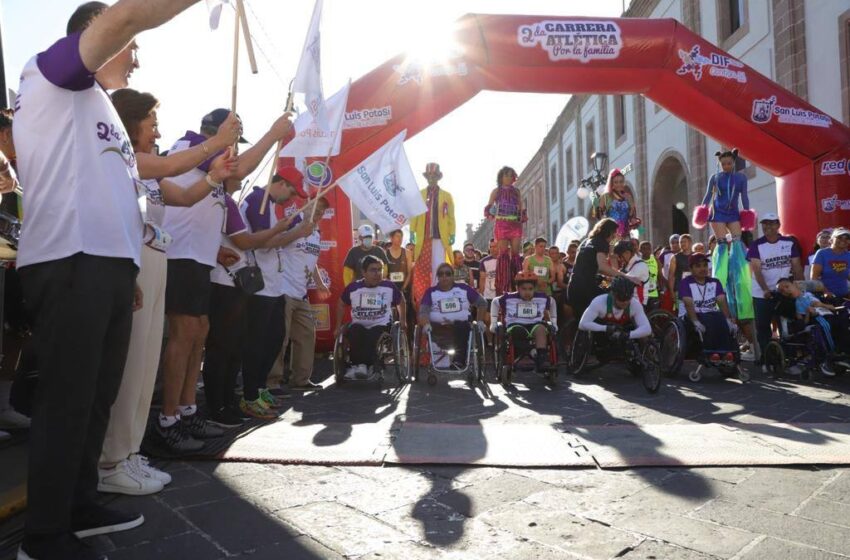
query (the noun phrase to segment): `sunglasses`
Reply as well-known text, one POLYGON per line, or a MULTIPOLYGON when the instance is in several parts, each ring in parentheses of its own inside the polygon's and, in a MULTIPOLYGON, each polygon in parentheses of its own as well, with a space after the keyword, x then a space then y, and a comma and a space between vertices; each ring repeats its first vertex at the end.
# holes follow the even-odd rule
POLYGON ((439 272, 437 273, 437 277, 450 277, 454 274, 452 272, 448 272, 444 271, 443 272, 439 272))

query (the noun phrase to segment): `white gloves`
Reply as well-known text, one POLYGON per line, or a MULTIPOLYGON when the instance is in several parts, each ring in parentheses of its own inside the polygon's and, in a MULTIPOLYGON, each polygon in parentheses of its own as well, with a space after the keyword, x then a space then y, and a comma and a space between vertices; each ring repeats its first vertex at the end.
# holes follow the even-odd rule
POLYGON ((705 334, 707 330, 704 324, 703 324, 699 321, 695 321, 694 323, 694 327, 697 332, 702 335, 704 335, 705 334))
POLYGON ((736 336, 738 331, 738 326, 736 322, 731 319, 727 319, 727 324, 730 330, 730 333, 734 336, 736 336))

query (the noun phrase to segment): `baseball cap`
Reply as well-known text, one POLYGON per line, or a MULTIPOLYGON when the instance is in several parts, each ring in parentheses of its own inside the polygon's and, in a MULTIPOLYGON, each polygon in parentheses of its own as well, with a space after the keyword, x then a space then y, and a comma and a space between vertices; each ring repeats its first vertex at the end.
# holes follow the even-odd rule
POLYGON ((669 237, 669 241, 671 242, 675 241, 679 241, 680 237, 679 234, 674 234, 669 237))
POLYGON ((693 266, 702 262, 710 262, 709 257, 704 253, 698 252, 690 255, 688 259, 688 263, 689 267, 693 267, 693 266))
POLYGON ((364 224, 359 226, 357 231, 359 237, 374 237, 374 231, 372 226, 368 224, 364 224))
POLYGON ((304 179, 302 173, 296 168, 292 166, 279 166, 276 173, 273 177, 272 181, 275 182, 282 180, 284 180, 294 187, 297 195, 301 198, 308 198, 308 195, 304 189, 303 184, 304 179))
POLYGON ((830 237, 832 233, 832 229, 831 228, 828 228, 821 230, 817 235, 818 238, 823 237, 830 237))
POLYGON ((780 221, 780 220, 779 216, 775 213, 771 212, 766 212, 768 213, 763 214, 760 219, 760 224, 761 222, 770 221, 780 221))
MULTIPOLYGON (((201 124, 201 128, 209 128, 217 130, 230 114, 230 110, 223 108, 218 108, 209 113, 202 118, 201 124)), ((249 143, 245 138, 240 136, 238 142, 241 143, 249 143)))
POLYGON ((836 239, 840 237, 845 236, 850 237, 850 231, 846 228, 840 227, 833 230, 831 236, 832 239, 836 239))

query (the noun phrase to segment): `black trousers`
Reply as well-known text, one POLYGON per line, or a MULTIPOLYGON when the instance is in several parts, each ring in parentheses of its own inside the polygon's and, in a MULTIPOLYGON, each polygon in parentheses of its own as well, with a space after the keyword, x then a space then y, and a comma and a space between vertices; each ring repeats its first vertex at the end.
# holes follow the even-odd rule
POLYGON ((34 323, 34 341, 40 373, 31 425, 26 533, 32 535, 68 532, 73 511, 93 505, 97 496, 98 464, 112 405, 118 393, 126 361, 132 322, 132 307, 137 269, 132 260, 92 256, 80 253, 67 258, 23 267, 19 270, 27 306, 34 323))
POLYGON ((373 366, 376 358, 376 346, 381 334, 389 331, 389 325, 384 325, 374 326, 369 328, 357 323, 350 325, 347 335, 349 343, 349 362, 353 365, 357 365, 362 364, 368 366, 373 366))
POLYGON ((215 412, 226 406, 236 404, 235 387, 238 374, 242 364, 242 350, 245 339, 246 325, 246 307, 249 296, 238 288, 213 283, 210 302, 209 323, 209 332, 206 340, 203 372, 205 397, 209 411, 215 412))
POLYGON ((244 396, 246 400, 256 400, 258 396, 258 390, 266 385, 267 376, 277 356, 281 350, 285 332, 284 314, 285 306, 284 296, 276 297, 253 295, 248 298, 246 309, 246 324, 245 341, 243 347, 242 368, 244 396))

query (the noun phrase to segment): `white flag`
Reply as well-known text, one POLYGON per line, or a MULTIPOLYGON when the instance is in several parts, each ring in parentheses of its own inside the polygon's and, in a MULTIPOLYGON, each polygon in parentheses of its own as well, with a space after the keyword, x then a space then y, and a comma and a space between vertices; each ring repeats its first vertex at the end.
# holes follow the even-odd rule
POLYGON ((413 217, 426 212, 426 206, 422 198, 414 175, 402 145, 408 130, 404 130, 337 181, 354 204, 371 220, 387 232, 401 228, 413 217))
POLYGON ((209 25, 211 30, 216 30, 219 26, 222 9, 224 4, 229 4, 231 0, 206 0, 206 4, 209 12, 209 25))
POLYGON ((349 81, 341 90, 329 98, 326 103, 326 112, 329 122, 333 125, 331 129, 320 126, 310 113, 304 113, 294 120, 295 138, 283 147, 280 153, 280 157, 325 157, 338 155, 340 151, 343 125, 351 82, 349 81))
POLYGON ((321 70, 321 37, 320 28, 323 0, 316 0, 316 2, 293 84, 293 91, 305 94, 305 102, 309 112, 322 128, 327 130, 334 121, 326 114, 325 102, 322 85, 321 70))

